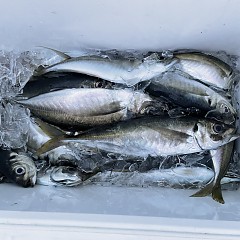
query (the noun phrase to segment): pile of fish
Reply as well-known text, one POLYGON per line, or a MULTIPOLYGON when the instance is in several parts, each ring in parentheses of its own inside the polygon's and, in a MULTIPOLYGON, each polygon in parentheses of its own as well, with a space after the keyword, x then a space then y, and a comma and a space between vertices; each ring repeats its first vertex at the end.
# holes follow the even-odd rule
POLYGON ((221 182, 239 182, 239 178, 234 175, 224 177, 228 170, 234 147, 234 142, 239 136, 236 125, 237 113, 232 104, 233 89, 236 84, 238 74, 234 67, 222 60, 210 54, 192 50, 183 50, 148 53, 140 57, 129 57, 118 54, 107 54, 72 57, 56 50, 50 49, 64 59, 60 62, 46 66, 41 65, 37 67, 30 78, 17 96, 2 100, 5 108, 9 104, 30 110, 31 117, 28 123, 27 144, 22 148, 1 150, 0 175, 15 182, 24 187, 34 186, 36 182, 45 185, 62 185, 73 186, 81 184, 87 180, 94 182, 106 180, 110 175, 114 182, 120 182, 124 172, 128 182, 136 183, 149 182, 152 178, 157 185, 175 187, 187 187, 202 188, 192 196, 199 197, 211 195, 214 200, 224 204, 221 189, 221 182))

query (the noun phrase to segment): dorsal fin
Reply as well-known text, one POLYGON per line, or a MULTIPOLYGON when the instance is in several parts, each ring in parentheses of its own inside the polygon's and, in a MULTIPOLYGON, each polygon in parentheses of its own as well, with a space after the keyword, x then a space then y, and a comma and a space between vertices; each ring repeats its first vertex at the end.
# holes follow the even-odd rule
POLYGON ((39 46, 39 47, 44 48, 50 50, 54 52, 61 57, 65 59, 65 60, 73 58, 71 56, 65 53, 55 49, 43 46, 39 46))

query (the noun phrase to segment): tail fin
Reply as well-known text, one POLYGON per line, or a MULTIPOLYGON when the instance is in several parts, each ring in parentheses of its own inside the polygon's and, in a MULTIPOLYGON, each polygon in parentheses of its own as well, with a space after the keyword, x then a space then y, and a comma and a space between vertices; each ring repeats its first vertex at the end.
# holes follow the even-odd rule
POLYGON ((49 137, 53 138, 61 136, 62 136, 66 133, 63 130, 55 126, 45 122, 42 120, 38 118, 34 118, 34 122, 42 129, 44 133, 48 135, 49 137))
POLYGON ((51 48, 43 46, 38 46, 49 50, 50 50, 54 52, 61 57, 65 59, 63 60, 69 59, 72 57, 67 54, 58 50, 51 48))
POLYGON ((65 144, 61 141, 64 139, 64 136, 58 136, 60 137, 56 137, 52 139, 51 139, 45 143, 36 151, 35 155, 39 156, 56 148, 65 144))
POLYGON ((214 185, 214 181, 212 181, 203 188, 194 194, 189 197, 203 197, 207 196, 211 194, 213 199, 218 202, 223 204, 225 203, 223 198, 221 190, 221 186, 220 183, 214 185))
POLYGON ((35 70, 34 69, 33 76, 40 76, 45 74, 45 67, 42 65, 38 66, 35 70))
POLYGON ((189 197, 204 197, 210 195, 212 192, 214 185, 213 181, 212 181, 209 183, 203 188, 198 191, 189 197))
POLYGON ((222 195, 221 186, 220 184, 216 185, 215 185, 212 190, 212 198, 216 201, 220 203, 224 204, 225 202, 222 195))

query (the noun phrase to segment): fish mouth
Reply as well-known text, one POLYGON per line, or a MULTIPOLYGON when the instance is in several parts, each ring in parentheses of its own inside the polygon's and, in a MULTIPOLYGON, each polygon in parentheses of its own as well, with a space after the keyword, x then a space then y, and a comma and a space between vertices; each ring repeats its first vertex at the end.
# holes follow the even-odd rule
POLYGON ((30 180, 31 184, 31 188, 32 187, 36 184, 37 180, 37 175, 35 174, 30 180))
POLYGON ((23 179, 16 181, 17 184, 25 188, 32 187, 34 187, 36 183, 37 179, 37 177, 35 174, 34 176, 26 180, 23 179))

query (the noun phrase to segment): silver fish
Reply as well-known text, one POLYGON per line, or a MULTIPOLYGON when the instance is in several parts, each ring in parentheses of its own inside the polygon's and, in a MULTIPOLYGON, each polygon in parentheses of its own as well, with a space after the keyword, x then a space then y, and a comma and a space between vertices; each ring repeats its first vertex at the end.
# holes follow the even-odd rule
POLYGON ((18 95, 19 99, 21 97, 26 99, 27 98, 35 97, 36 96, 53 91, 70 88, 109 88, 107 89, 114 88, 120 88, 119 84, 115 84, 101 79, 86 75, 73 73, 52 73, 44 75, 43 75, 36 77, 32 76, 23 88, 23 93, 18 95))
POLYGON ((77 128, 88 127, 105 124, 127 119, 129 116, 138 114, 145 110, 151 104, 152 100, 148 95, 138 91, 134 91, 130 89, 113 90, 111 89, 66 89, 44 94, 25 100, 17 101, 22 105, 30 109, 32 114, 54 125, 72 128, 77 128))
POLYGON ((233 73, 233 69, 226 63, 215 57, 204 53, 187 51, 189 52, 177 52, 173 53, 174 58, 179 60, 175 67, 180 70, 188 74, 194 78, 200 80, 208 85, 216 87, 222 89, 229 89, 230 87, 233 73))
MULTIPOLYGON (((37 149, 38 149, 44 144, 50 140, 54 137, 62 135, 64 132, 59 129, 48 124, 44 122, 39 119, 31 119, 29 126, 28 136, 27 147, 28 151, 29 151, 34 154, 37 149)), ((47 158, 50 162, 51 164, 55 164, 59 159, 67 161, 72 161, 76 159, 77 157, 73 151, 69 148, 66 146, 61 146, 55 149, 54 149, 46 154, 39 156, 41 160, 42 159, 47 158)), ((34 157, 36 157, 35 154, 34 157)))
POLYGON ((3 174, 10 180, 21 186, 26 187, 33 187, 36 183, 37 170, 35 164, 30 156, 25 153, 21 153, 14 152, 7 150, 1 150, 1 156, 4 154, 5 157, 1 158, 1 169, 3 174))
POLYGON ((36 163, 40 162, 44 159, 48 159, 50 165, 64 165, 77 167, 83 170, 87 171, 95 169, 95 167, 105 163, 105 162, 110 160, 110 156, 104 156, 98 149, 88 148, 77 144, 73 143, 60 146, 50 151, 39 156, 35 154, 36 150, 44 144, 53 138, 58 136, 62 136, 65 132, 39 119, 31 119, 30 126, 28 133, 28 137, 27 148, 29 152, 31 152, 33 158, 37 159, 36 163))
POLYGON ((150 94, 156 96, 164 96, 171 99, 174 103, 186 107, 194 107, 198 108, 206 113, 208 117, 212 117, 222 121, 227 124, 231 124, 235 122, 236 111, 230 103, 229 100, 207 86, 199 82, 185 77, 185 76, 178 74, 169 72, 160 77, 153 79, 147 89, 150 94))
POLYGON ((37 183, 41 185, 43 185, 50 186, 48 185, 57 186, 76 186, 82 184, 88 179, 97 174, 100 170, 96 169, 90 172, 85 172, 77 168, 75 168, 67 166, 57 166, 59 167, 54 166, 56 167, 51 167, 48 169, 43 173, 39 172, 37 178, 37 183))
MULTIPOLYGON (((209 183, 214 176, 214 172, 210 169, 205 167, 190 167, 180 166, 167 169, 152 170, 143 173, 135 171, 136 172, 122 172, 106 171, 94 176, 91 180, 92 183, 96 183, 116 185, 139 186, 159 186, 177 188, 198 188, 203 187, 209 183)), ((221 184, 226 184, 232 182, 240 182, 240 178, 231 178, 225 177, 221 180, 221 184)))
POLYGON ((185 154, 200 152, 207 150, 215 149, 225 144, 238 138, 240 136, 235 134, 235 128, 229 126, 210 119, 198 119, 190 117, 172 119, 165 116, 154 117, 135 119, 126 122, 122 122, 110 127, 103 127, 87 131, 75 137, 68 136, 58 137, 49 141, 40 148, 37 152, 38 155, 44 153, 61 145, 64 145, 69 142, 76 142, 84 146, 97 148, 106 151, 129 156, 133 156, 146 158, 148 156, 165 156, 185 154))
POLYGON ((59 51, 53 50, 57 53, 66 58, 68 58, 63 61, 45 68, 40 68, 35 71, 35 75, 40 75, 45 74, 49 72, 73 72, 86 74, 92 76, 98 77, 108 81, 116 83, 125 84, 128 86, 132 86, 142 81, 148 80, 155 76, 157 76, 169 69, 175 62, 168 63, 168 61, 164 61, 160 60, 158 55, 154 53, 147 57, 141 60, 137 59, 132 60, 126 59, 110 59, 105 57, 97 56, 91 56, 71 57, 67 55, 63 55, 59 51))
POLYGON ((196 193, 191 196, 197 197, 201 197, 206 196, 210 194, 212 194, 212 198, 218 202, 223 204, 224 202, 221 190, 221 183, 220 185, 221 180, 224 176, 225 175, 229 165, 233 151, 234 142, 229 142, 229 143, 225 145, 218 148, 219 149, 210 150, 210 155, 211 153, 214 168, 215 174, 211 181, 202 189, 196 193))

